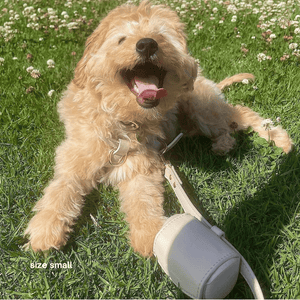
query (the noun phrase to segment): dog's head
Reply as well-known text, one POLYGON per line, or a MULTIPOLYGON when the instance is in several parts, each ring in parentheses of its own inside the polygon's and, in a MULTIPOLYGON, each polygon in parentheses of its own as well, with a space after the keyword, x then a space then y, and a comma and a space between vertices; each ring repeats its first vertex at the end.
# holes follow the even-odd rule
POLYGON ((193 86, 197 73, 197 66, 194 59, 188 53, 184 31, 184 26, 180 21, 176 13, 167 7, 151 5, 148 1, 143 1, 138 7, 131 5, 123 5, 111 11, 94 32, 87 40, 85 52, 75 70, 75 77, 73 82, 80 88, 84 88, 89 85, 94 87, 95 91, 107 95, 118 92, 117 101, 114 106, 128 106, 142 113, 147 109, 148 113, 153 108, 165 110, 173 106, 180 94, 193 90, 193 86))

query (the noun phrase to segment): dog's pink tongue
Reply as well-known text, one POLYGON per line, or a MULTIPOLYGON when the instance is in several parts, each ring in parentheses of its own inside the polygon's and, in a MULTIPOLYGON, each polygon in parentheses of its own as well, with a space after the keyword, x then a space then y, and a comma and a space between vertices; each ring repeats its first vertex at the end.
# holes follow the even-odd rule
POLYGON ((144 102, 146 99, 151 100, 155 100, 167 96, 167 91, 163 88, 158 88, 159 82, 158 78, 155 76, 150 76, 147 78, 141 78, 137 76, 133 78, 133 85, 135 82, 136 88, 137 86, 138 91, 136 90, 139 101, 144 102))

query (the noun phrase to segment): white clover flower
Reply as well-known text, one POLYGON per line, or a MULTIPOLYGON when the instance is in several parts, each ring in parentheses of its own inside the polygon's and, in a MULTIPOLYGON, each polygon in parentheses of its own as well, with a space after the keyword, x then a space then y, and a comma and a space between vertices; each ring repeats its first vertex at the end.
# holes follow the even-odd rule
POLYGON ((252 36, 251 39, 256 39, 256 37, 254 36, 252 36))
POLYGON ((259 53, 257 56, 258 61, 260 62, 267 59, 266 55, 263 53, 259 53))
POLYGON ((223 22, 225 21, 221 20, 220 19, 219 24, 223 24, 223 22))
POLYGON ((47 9, 49 15, 56 15, 56 11, 54 9, 50 8, 47 9))
POLYGON ((45 39, 43 38, 39 38, 39 41, 43 41, 45 39))
POLYGON ((5 59, 1 57, 0 58, 0 65, 1 67, 4 63, 5 59))
POLYGON ((261 122, 261 126, 265 128, 265 130, 270 130, 272 129, 274 124, 272 120, 270 119, 266 119, 261 122))
POLYGON ((69 17, 69 15, 65 14, 64 17, 66 19, 70 18, 69 17))
POLYGON ((31 76, 32 77, 36 79, 40 77, 41 75, 39 71, 40 70, 35 69, 33 70, 32 71, 30 74, 31 76))
POLYGON ((270 37, 272 39, 276 38, 276 34, 271 34, 270 37))
POLYGON ((87 9, 88 8, 84 7, 81 9, 85 12, 87 9))
POLYGON ((292 43, 290 44, 289 45, 289 49, 292 49, 293 50, 297 48, 298 46, 298 44, 296 43, 292 43))
POLYGON ((77 28, 78 24, 77 22, 72 22, 67 24, 68 29, 77 29, 78 27, 77 28))
POLYGON ((29 67, 25 70, 29 73, 33 71, 34 69, 35 68, 31 66, 29 67))
POLYGON ((215 7, 212 9, 213 13, 217 13, 218 12, 218 8, 216 7, 215 7))
POLYGON ((260 25, 260 29, 262 30, 266 30, 264 29, 268 28, 268 25, 264 23, 260 25))
POLYGON ((14 60, 15 60, 19 59, 16 57, 11 58, 14 60))
POLYGON ((54 68, 55 66, 55 62, 51 59, 50 58, 47 62, 48 68, 54 68))
POLYGON ((249 82, 249 80, 247 79, 243 79, 242 82, 244 84, 248 84, 249 82))
POLYGON ((264 15, 261 15, 259 18, 260 21, 262 21, 268 16, 264 15))
POLYGON ((64 11, 60 14, 62 15, 66 15, 69 14, 65 11, 64 11))
POLYGON ((68 0, 68 2, 64 4, 66 7, 71 8, 72 6, 72 1, 68 0))
POLYGON ((51 97, 52 97, 52 96, 55 91, 56 90, 51 90, 48 92, 48 96, 51 97))
POLYGON ((300 28, 297 27, 294 31, 295 34, 300 34, 300 28))
POLYGON ((237 13, 237 9, 235 5, 231 4, 229 6, 228 4, 227 11, 230 13, 236 14, 237 13))

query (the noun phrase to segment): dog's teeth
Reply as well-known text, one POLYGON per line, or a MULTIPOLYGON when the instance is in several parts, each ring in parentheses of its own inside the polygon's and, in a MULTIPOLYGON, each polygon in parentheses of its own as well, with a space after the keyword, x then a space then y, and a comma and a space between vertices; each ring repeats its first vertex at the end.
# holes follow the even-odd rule
POLYGON ((136 93, 140 93, 139 92, 137 85, 136 86, 135 82, 133 88, 136 93))

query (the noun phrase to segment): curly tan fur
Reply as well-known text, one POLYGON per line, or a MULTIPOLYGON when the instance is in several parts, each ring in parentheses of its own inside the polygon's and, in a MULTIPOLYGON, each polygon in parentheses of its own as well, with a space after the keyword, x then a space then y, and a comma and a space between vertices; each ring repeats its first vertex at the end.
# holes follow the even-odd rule
POLYGON ((53 248, 57 249, 66 244, 69 233, 84 204, 84 196, 100 183, 110 184, 118 188, 120 192, 121 207, 130 226, 130 240, 134 250, 145 256, 152 255, 153 239, 165 221, 162 205, 163 201, 163 166, 158 151, 160 139, 170 140, 175 136, 178 121, 190 135, 202 134, 212 138, 214 152, 225 154, 236 144, 230 133, 252 126, 263 138, 270 138, 287 153, 291 150, 292 143, 286 132, 279 126, 267 132, 261 125, 262 118, 247 107, 235 106, 226 103, 221 91, 223 87, 246 78, 252 79, 252 74, 238 74, 217 84, 206 79, 199 74, 197 65, 187 50, 184 27, 175 12, 165 6, 153 6, 145 0, 139 6, 125 5, 112 10, 87 40, 85 51, 75 70, 75 75, 57 108, 66 130, 66 140, 57 148, 55 172, 54 178, 46 189, 43 198, 37 202, 33 210, 37 212, 30 222, 25 232, 29 237, 29 245, 35 251, 53 248), (126 80, 127 70, 135 70, 136 65, 145 66, 152 64, 165 71, 162 88, 168 93, 154 105, 151 99, 139 103, 136 96, 130 89, 126 80), (120 138, 129 141, 128 156, 124 164, 115 166, 109 163, 111 154, 118 146, 120 138), (138 49, 138 42, 148 38, 147 53, 140 53, 144 48, 138 49), (131 124, 137 124, 137 129, 132 131, 131 124), (146 103, 153 107, 145 108, 146 103))

